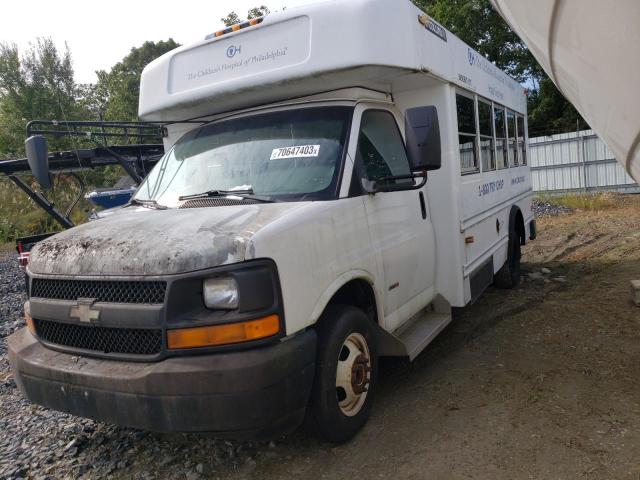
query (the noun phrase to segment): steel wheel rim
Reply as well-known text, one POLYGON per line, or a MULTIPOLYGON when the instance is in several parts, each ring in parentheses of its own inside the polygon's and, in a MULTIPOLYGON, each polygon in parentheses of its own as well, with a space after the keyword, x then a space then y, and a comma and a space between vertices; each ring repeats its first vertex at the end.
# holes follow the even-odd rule
POLYGON ((366 401, 371 379, 371 356, 365 337, 359 333, 353 331, 345 340, 338 354, 336 377, 336 394, 339 408, 343 414, 350 417, 358 414, 366 401))

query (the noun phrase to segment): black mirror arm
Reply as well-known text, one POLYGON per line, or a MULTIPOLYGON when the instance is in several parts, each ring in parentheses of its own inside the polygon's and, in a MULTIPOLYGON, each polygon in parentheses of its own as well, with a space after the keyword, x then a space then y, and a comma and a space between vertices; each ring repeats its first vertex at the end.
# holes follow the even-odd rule
POLYGON ((428 175, 428 171, 425 170, 416 172, 406 175, 394 176, 385 177, 374 182, 373 182, 373 193, 410 190, 417 190, 422 188, 427 183, 428 175), (400 185, 380 185, 380 183, 385 183, 400 180, 411 180, 418 178, 423 178, 418 184, 410 186, 400 185))
POLYGON ((134 166, 126 159, 108 147, 103 145, 98 142, 94 140, 97 145, 103 148, 119 162, 123 168, 127 173, 138 185, 142 182, 143 178, 139 175, 134 166))

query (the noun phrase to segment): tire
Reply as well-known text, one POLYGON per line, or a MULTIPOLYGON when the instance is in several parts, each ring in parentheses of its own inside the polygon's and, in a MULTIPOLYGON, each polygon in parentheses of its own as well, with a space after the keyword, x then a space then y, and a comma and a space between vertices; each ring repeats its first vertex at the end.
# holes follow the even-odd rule
POLYGON ((507 260, 501 269, 494 275, 494 283, 496 287, 503 289, 511 289, 515 287, 520 283, 521 273, 521 245, 519 236, 515 231, 511 231, 509 236, 508 253, 507 260))
POLYGON ((307 415, 307 425, 315 434, 332 443, 343 443, 353 438, 368 420, 376 388, 378 363, 377 350, 372 323, 365 313, 355 307, 329 305, 319 322, 316 372, 307 415))

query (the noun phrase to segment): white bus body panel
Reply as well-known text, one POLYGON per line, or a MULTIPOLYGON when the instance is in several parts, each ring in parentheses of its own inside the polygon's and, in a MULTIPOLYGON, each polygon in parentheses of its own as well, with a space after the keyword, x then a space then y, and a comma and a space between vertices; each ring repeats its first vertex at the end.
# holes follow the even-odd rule
POLYGON ((148 65, 142 74, 139 113, 144 120, 176 121, 235 110, 337 89, 360 86, 387 92, 400 75, 419 71, 428 72, 496 101, 506 104, 523 113, 527 105, 522 86, 434 21, 429 20, 430 31, 418 21, 421 11, 408 1, 388 0, 333 0, 269 14, 261 24, 171 51, 148 65))
MULTIPOLYGON (((168 126, 167 149, 195 124, 178 123, 191 118, 218 119, 279 109, 328 104, 351 104, 355 109, 339 200, 307 203, 254 233, 246 259, 269 257, 276 262, 281 280, 288 335, 314 324, 334 294, 351 279, 361 279, 373 285, 381 327, 415 337, 417 331, 427 332, 429 339, 447 324, 447 306, 464 306, 472 300, 470 280, 475 271, 492 260, 495 273, 506 261, 510 210, 515 204, 522 211, 528 239, 531 213, 531 183, 528 166, 461 176, 455 93, 463 89, 467 95, 480 96, 526 116, 526 97, 521 86, 445 29, 426 17, 409 1, 384 0, 335 0, 268 15, 260 25, 174 50, 150 64, 143 73, 140 100, 140 116, 148 120, 179 121, 168 126), (426 198, 427 219, 422 219, 417 190, 349 198, 361 113, 369 107, 392 111, 403 135, 406 109, 430 105, 438 108, 442 149, 442 168, 429 173, 428 183, 421 189, 426 198), (404 327, 422 315, 430 302, 434 307, 420 328, 412 330, 404 327), (482 184, 501 182, 502 188, 481 196, 482 184)), ((424 339, 414 338, 413 356, 424 346, 424 339)))

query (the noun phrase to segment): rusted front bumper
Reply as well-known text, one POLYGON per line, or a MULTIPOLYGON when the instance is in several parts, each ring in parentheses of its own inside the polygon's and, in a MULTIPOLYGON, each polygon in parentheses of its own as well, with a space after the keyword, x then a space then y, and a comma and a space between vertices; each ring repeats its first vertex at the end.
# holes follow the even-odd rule
POLYGON ((167 359, 156 363, 135 363, 80 357, 54 351, 43 346, 25 328, 8 337, 9 359, 18 386, 31 401, 53 409, 114 424, 154 431, 211 432, 222 437, 246 439, 261 439, 273 437, 292 430, 302 421, 314 376, 316 337, 312 330, 273 346, 243 351, 167 359))

